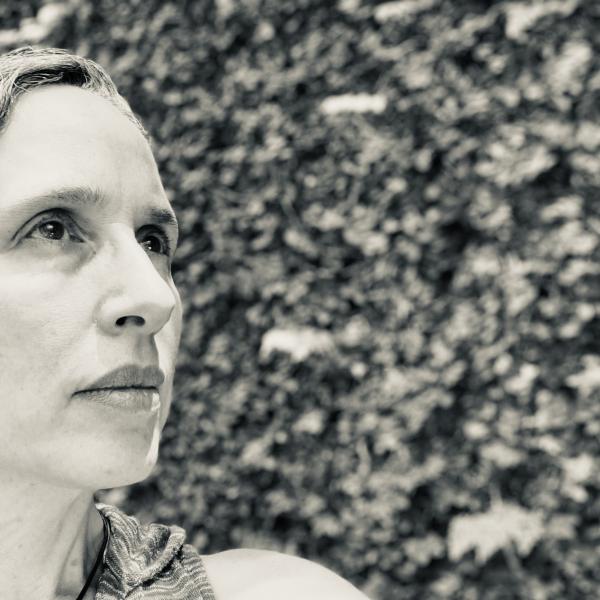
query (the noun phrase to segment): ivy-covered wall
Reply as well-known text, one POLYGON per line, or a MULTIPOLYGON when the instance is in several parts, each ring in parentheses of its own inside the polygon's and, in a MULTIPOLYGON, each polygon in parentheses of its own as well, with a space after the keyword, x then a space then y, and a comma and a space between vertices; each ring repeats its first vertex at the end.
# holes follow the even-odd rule
POLYGON ((152 134, 164 185, 181 221, 183 238, 173 272, 184 299, 185 321, 173 409, 163 437, 160 462, 150 479, 129 488, 103 492, 99 496, 144 519, 176 523, 188 529, 189 540, 205 553, 241 546, 271 548, 312 558, 343 574, 375 600, 424 599, 469 600, 595 598, 600 580, 600 443, 600 204, 597 197, 600 180, 600 4, 587 0, 506 1, 450 0, 80 0, 43 4, 13 0, 0 3, 0 50, 28 43, 66 47, 105 65, 152 134))

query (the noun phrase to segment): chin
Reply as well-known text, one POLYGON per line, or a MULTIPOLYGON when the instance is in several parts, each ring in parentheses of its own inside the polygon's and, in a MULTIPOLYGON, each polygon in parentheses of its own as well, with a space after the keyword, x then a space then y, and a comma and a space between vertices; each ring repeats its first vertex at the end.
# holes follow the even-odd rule
POLYGON ((104 454, 103 460, 99 467, 99 472, 105 479, 103 487, 119 487, 134 484, 147 478, 151 473, 157 463, 160 437, 158 427, 154 427, 152 438, 135 437, 111 444, 104 454))
MULTIPOLYGON (((150 434, 144 435, 140 432, 126 436, 113 431, 109 434, 93 436, 87 439, 79 439, 78 444, 63 449, 63 457, 54 456, 53 465, 62 465, 60 475, 63 481, 68 487, 95 491, 130 485, 146 479, 151 473, 157 463, 160 437, 158 421, 150 434)), ((53 479, 56 474, 56 467, 52 467, 54 474, 53 479)), ((48 471, 45 476, 52 475, 48 471)))

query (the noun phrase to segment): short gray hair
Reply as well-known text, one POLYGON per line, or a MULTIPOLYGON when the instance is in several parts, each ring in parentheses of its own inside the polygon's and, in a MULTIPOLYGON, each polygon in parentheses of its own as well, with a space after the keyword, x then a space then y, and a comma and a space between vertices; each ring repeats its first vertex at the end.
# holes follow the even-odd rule
POLYGON ((132 110, 128 103, 119 93, 116 86, 106 71, 98 64, 91 60, 58 48, 34 48, 30 46, 23 46, 0 56, 0 132, 6 128, 11 112, 18 97, 29 90, 43 85, 55 83, 71 85, 94 92, 110 102, 139 129, 149 143, 150 136, 132 110))

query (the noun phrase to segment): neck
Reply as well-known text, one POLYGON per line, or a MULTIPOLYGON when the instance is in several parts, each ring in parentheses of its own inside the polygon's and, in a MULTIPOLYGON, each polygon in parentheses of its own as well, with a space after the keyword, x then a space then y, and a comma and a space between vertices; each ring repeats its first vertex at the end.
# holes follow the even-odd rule
POLYGON ((62 595, 75 600, 92 568, 103 540, 103 521, 94 504, 93 492, 52 486, 45 483, 19 480, 0 472, 0 585, 2 597, 20 600, 35 598, 39 600, 50 600, 62 595))

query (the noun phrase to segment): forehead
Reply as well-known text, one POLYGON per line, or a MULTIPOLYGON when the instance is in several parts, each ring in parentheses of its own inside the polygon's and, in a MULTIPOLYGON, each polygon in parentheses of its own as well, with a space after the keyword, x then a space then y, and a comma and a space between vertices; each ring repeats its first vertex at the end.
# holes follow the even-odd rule
POLYGON ((17 101, 6 127, 0 135, 0 197, 16 197, 43 193, 48 190, 68 186, 89 186, 100 190, 109 197, 165 197, 156 165, 147 141, 136 126, 106 99, 92 92, 74 86, 50 84, 25 92, 17 101))

